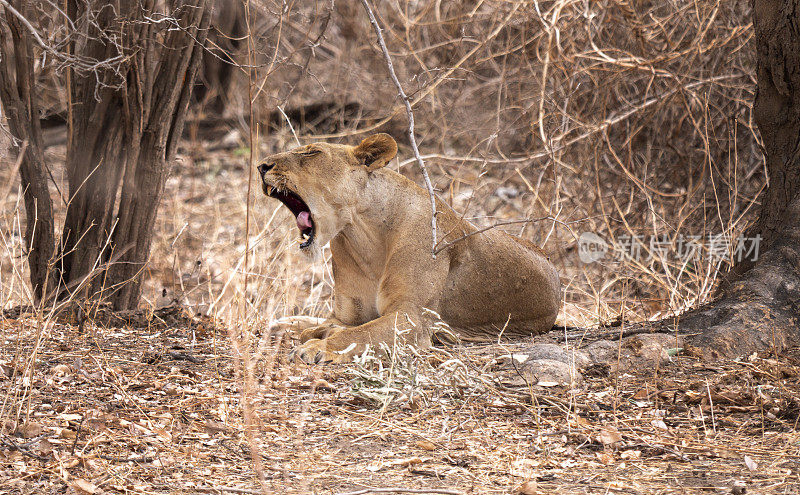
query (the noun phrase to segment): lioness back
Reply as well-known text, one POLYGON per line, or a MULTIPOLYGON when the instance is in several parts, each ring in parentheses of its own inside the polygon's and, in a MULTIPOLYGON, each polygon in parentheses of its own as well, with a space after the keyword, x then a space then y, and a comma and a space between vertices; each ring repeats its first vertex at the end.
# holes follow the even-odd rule
POLYGON ((557 273, 540 248, 529 242, 497 230, 488 230, 467 238, 452 247, 449 255, 451 268, 442 298, 441 315, 450 325, 473 338, 484 331, 489 339, 496 338, 498 332, 504 330, 504 335, 527 335, 543 333, 551 329, 558 315, 560 296, 560 281, 557 273))

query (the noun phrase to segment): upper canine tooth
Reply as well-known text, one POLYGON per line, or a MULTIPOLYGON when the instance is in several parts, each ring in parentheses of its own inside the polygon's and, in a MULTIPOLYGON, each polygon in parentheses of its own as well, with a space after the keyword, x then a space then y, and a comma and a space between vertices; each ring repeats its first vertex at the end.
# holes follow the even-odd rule
POLYGON ((267 185, 266 187, 267 195, 272 194, 274 187, 270 185, 267 185))

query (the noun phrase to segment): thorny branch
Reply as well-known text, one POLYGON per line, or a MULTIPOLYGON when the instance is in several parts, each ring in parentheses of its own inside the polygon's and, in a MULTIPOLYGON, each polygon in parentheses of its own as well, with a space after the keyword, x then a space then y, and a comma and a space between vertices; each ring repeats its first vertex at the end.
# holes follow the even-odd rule
POLYGON ((436 248, 438 241, 437 242, 436 200, 434 190, 426 167, 423 159, 421 155, 416 141, 414 127, 414 116, 409 97, 407 96, 394 70, 393 64, 382 34, 382 30, 367 0, 361 0, 376 34, 379 44, 392 79, 406 108, 409 123, 408 127, 410 142, 417 162, 422 172, 426 188, 429 194, 431 205, 432 255, 435 259, 437 253, 436 248))

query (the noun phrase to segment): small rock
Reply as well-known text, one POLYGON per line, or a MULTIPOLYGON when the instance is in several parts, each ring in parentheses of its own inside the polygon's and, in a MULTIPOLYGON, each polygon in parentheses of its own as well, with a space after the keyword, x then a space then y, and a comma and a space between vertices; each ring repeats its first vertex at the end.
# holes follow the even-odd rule
POLYGON ((587 366, 592 362, 588 355, 581 351, 573 349, 568 349, 560 345, 554 344, 536 344, 525 350, 527 354, 527 361, 539 360, 546 359, 558 361, 571 365, 575 365, 578 369, 582 369, 587 366))
POLYGON ((662 333, 656 333, 654 334, 642 334, 636 335, 623 339, 622 344, 623 352, 628 351, 634 356, 642 360, 654 363, 658 361, 664 362, 669 360, 666 350, 668 349, 682 346, 682 339, 679 338, 676 343, 676 336, 662 333))
POLYGON ((588 355, 592 362, 597 363, 606 363, 617 357, 618 349, 618 343, 607 340, 601 340, 590 343, 584 350, 588 355))
POLYGON ((552 359, 527 360, 522 370, 526 375, 530 376, 531 382, 536 385, 547 386, 554 384, 569 386, 580 386, 583 382, 583 378, 574 366, 563 362, 552 359))
POLYGON ((621 343, 605 340, 596 341, 587 346, 584 350, 594 364, 600 363, 607 364, 616 370, 619 361, 619 371, 638 369, 646 369, 655 365, 669 362, 670 358, 667 351, 683 345, 682 339, 676 340, 674 335, 659 333, 652 334, 638 334, 623 339, 621 343))

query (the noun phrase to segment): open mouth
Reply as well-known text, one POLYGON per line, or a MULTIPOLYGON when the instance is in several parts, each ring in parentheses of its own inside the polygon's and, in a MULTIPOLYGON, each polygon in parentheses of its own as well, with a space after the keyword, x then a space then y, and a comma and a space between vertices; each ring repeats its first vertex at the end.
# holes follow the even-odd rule
POLYGON ((285 206, 289 208, 296 218, 296 223, 300 232, 303 241, 300 245, 301 249, 309 247, 313 241, 315 232, 314 224, 309 207, 306 204, 299 196, 291 191, 283 189, 279 189, 273 186, 264 184, 264 191, 267 196, 280 200, 285 206))

